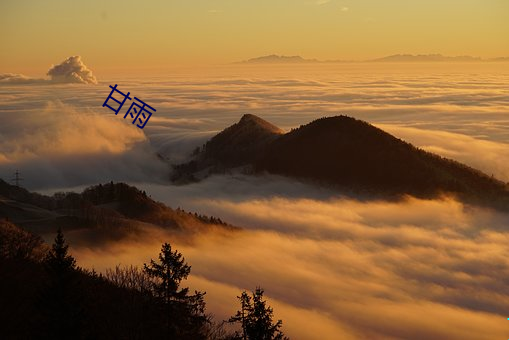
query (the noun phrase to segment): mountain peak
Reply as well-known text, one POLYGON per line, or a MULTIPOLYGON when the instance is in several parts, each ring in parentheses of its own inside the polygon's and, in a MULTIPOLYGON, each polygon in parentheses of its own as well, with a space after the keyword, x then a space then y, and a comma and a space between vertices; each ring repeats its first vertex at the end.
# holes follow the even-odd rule
POLYGON ((262 154, 267 146, 275 139, 285 133, 281 129, 267 121, 253 114, 244 114, 238 122, 228 127, 207 142, 191 162, 179 165, 174 167, 173 180, 185 181, 194 179, 193 173, 209 169, 208 172, 220 172, 226 169, 238 167, 253 164, 256 159, 262 154))
POLYGON ((255 115, 251 114, 244 114, 241 118, 239 122, 254 121, 263 120, 263 119, 255 115))
POLYGON ((240 168, 252 173, 268 173, 295 178, 334 187, 348 193, 358 193, 366 197, 399 197, 406 195, 429 198, 445 194, 451 194, 467 202, 495 208, 507 211, 509 204, 509 186, 479 171, 457 162, 449 160, 417 148, 364 121, 343 115, 339 116, 320 118, 284 134, 277 127, 254 115, 244 115, 239 122, 227 128, 210 140, 195 160, 178 167, 175 178, 195 178, 193 174, 203 175, 227 172, 234 168, 240 168))
POLYGON ((281 129, 265 120, 253 114, 246 114, 241 117, 238 123, 233 124, 214 137, 205 145, 203 157, 206 159, 214 159, 218 160, 223 164, 232 167, 238 166, 250 162, 273 140, 284 133, 281 129))
POLYGON ((272 54, 268 55, 249 59, 240 63, 260 64, 267 63, 269 64, 274 63, 278 64, 283 63, 310 63, 319 62, 315 59, 306 59, 298 55, 294 56, 288 56, 272 54))
POLYGON ((280 134, 284 132, 281 129, 269 122, 255 115, 251 114, 244 114, 241 118, 238 123, 230 127, 236 127, 237 129, 244 128, 259 129, 267 131, 269 133, 280 134))

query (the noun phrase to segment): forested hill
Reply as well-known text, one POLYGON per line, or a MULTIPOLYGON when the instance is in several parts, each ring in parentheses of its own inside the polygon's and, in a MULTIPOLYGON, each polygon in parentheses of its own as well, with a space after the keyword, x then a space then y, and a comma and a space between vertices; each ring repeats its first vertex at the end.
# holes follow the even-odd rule
POLYGON ((198 179, 207 174, 229 171, 235 168, 241 168, 251 174, 269 173, 282 175, 334 187, 343 192, 352 193, 357 195, 393 198, 404 195, 429 198, 447 194, 452 194, 467 202, 486 205, 505 210, 509 209, 509 192, 507 184, 468 166, 420 149, 385 132, 366 122, 346 116, 339 116, 322 118, 285 133, 277 133, 273 125, 257 117, 255 126, 251 130, 238 127, 246 119, 244 115, 240 122, 228 128, 212 139, 195 155, 195 159, 189 163, 176 167, 174 177, 179 181, 198 179), (222 145, 228 145, 228 152, 218 155, 214 146, 220 137, 222 145), (236 136, 229 140, 225 140, 227 136, 236 136), (265 131, 263 135, 253 131, 265 131))
POLYGON ((100 184, 87 188, 82 193, 66 192, 57 193, 52 196, 47 196, 31 192, 23 188, 17 187, 0 180, 0 218, 6 218, 25 228, 38 234, 52 233, 59 227, 66 229, 83 229, 98 228, 104 230, 104 237, 109 233, 119 236, 134 230, 141 224, 151 224, 158 227, 180 230, 197 230, 211 226, 216 226, 229 229, 236 229, 218 218, 200 215, 196 213, 187 212, 179 208, 173 209, 149 197, 145 192, 124 183, 112 183, 100 184))

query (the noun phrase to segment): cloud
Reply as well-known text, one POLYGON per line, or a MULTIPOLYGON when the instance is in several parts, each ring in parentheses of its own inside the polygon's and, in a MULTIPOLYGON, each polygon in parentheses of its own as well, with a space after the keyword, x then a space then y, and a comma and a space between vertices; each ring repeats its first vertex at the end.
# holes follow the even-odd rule
POLYGON ((428 151, 465 163, 490 175, 494 175, 498 179, 509 182, 509 149, 509 144, 474 138, 466 135, 442 131, 422 129, 386 124, 378 124, 380 128, 396 136, 414 144, 428 151))
POLYGON ((97 84, 97 80, 93 75, 91 70, 83 63, 80 56, 71 56, 59 64, 51 67, 47 73, 48 76, 50 76, 53 82, 75 83, 92 84, 97 84))
MULTIPOLYGON (((205 232, 186 237, 163 232, 148 232, 140 238, 103 247, 79 246, 72 249, 80 264, 100 270, 121 263, 143 263, 156 256, 162 242, 170 240, 192 266, 190 288, 207 290, 208 309, 220 320, 234 314, 236 307, 235 297, 241 290, 264 286, 277 317, 283 319, 285 333, 300 339, 334 339, 340 337, 346 339, 491 339, 505 336, 508 330, 504 322, 509 295, 508 281, 509 265, 506 250, 509 234, 505 228, 509 220, 509 215, 467 206, 450 198, 439 200, 425 200, 410 198, 402 202, 363 202, 335 197, 316 199, 267 195, 263 187, 258 193, 259 182, 240 184, 236 181, 222 191, 217 189, 218 177, 190 188, 163 186, 158 193, 181 203, 185 209, 195 209, 247 227, 245 231, 230 233, 205 232)), ((273 193, 284 192, 285 180, 280 183, 272 178, 273 193)), ((304 186, 301 192, 310 194, 304 186)))
POLYGON ((346 12, 350 10, 349 9, 348 7, 342 7, 341 10, 342 12, 346 12))
POLYGON ((156 157, 143 132, 116 116, 97 112, 98 110, 90 110, 79 109, 59 101, 48 101, 45 107, 39 110, 25 112, 9 118, 9 124, 0 126, 0 174, 5 178, 9 178, 12 171, 16 168, 23 172, 28 187, 38 188, 52 182, 56 185, 71 186, 114 179, 119 180, 157 180, 166 176, 170 169, 156 157))
POLYGON ((0 74, 0 83, 29 83, 44 82, 44 80, 43 79, 39 79, 31 78, 21 74, 5 73, 4 74, 0 74))
MULTIPOLYGON (((276 78, 273 69, 226 66, 211 73, 189 72, 177 77, 150 79, 117 79, 119 87, 136 94, 158 110, 143 130, 152 149, 174 163, 183 162, 193 149, 224 128, 236 122, 245 113, 256 114, 287 130, 323 116, 346 114, 380 126, 387 126, 390 132, 419 146, 466 163, 504 180, 508 178, 505 147, 509 143, 507 110, 509 99, 504 89, 504 82, 489 72, 479 72, 475 81, 467 75, 472 71, 460 65, 447 65, 447 73, 437 65, 427 65, 424 70, 413 65, 380 66, 363 64, 312 65, 313 77, 308 76, 309 68, 290 67, 279 70, 276 78), (415 130, 392 130, 390 126, 407 127, 415 130), (453 135, 437 135, 434 131, 448 132, 453 135)), ((38 114, 44 109, 48 98, 56 98, 63 103, 70 104, 79 112, 96 111, 110 90, 97 86, 87 86, 85 92, 81 86, 68 86, 47 81, 53 86, 21 86, 16 83, 2 83, 3 90, 0 94, 2 117, 6 126, 19 115, 38 114)), ((54 186, 48 177, 48 187, 54 186)))
POLYGON ((54 65, 48 70, 47 75, 50 76, 50 80, 33 78, 21 74, 5 73, 0 75, 0 83, 27 84, 73 83, 88 84, 97 84, 97 80, 90 69, 83 63, 80 56, 71 56, 58 65, 54 65))
POLYGON ((208 307, 220 320, 235 313, 235 297, 241 290, 263 285, 278 318, 283 318, 285 331, 294 338, 353 339, 490 339, 507 337, 507 308, 509 304, 508 215, 467 206, 452 199, 361 202, 337 197, 335 192, 275 176, 214 176, 201 183, 175 187, 163 181, 169 169, 153 155, 156 151, 175 161, 218 131, 238 120, 244 112, 257 114, 288 130, 324 115, 346 114, 368 121, 419 146, 507 178, 508 111, 509 99, 504 80, 488 69, 471 76, 473 69, 456 70, 454 65, 441 66, 385 65, 383 69, 370 65, 348 64, 286 69, 240 68, 225 67, 210 75, 200 71, 163 79, 121 80, 117 82, 158 110, 142 133, 100 106, 109 92, 108 88, 57 85, 49 86, 18 86, 16 82, 3 83, 0 93, 0 172, 7 179, 17 167, 22 171, 27 187, 44 189, 62 186, 83 185, 112 180, 127 180, 169 205, 216 216, 246 228, 243 232, 227 235, 207 232, 189 239, 151 229, 137 239, 109 245, 74 246, 77 235, 68 235, 80 265, 102 269, 118 264, 143 263, 156 256, 163 241, 173 242, 192 266, 191 288, 207 290, 208 307))
POLYGON ((132 144, 146 140, 142 130, 130 127, 117 118, 86 111, 78 111, 71 106, 58 102, 49 101, 43 110, 29 116, 19 116, 10 120, 9 128, 3 129, 2 133, 8 137, 0 141, 0 155, 10 161, 19 161, 31 158, 74 155, 78 156, 103 152, 115 154, 125 152, 132 144))

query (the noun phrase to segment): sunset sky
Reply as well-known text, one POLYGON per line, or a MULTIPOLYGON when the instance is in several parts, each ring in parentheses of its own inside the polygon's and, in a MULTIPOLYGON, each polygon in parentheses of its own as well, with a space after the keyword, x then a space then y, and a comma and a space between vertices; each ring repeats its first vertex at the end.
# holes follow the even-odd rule
POLYGON ((299 55, 307 58, 328 59, 369 59, 397 53, 460 55, 487 57, 509 56, 509 1, 505 0, 313 0, 236 0, 102 1, 10 1, 0 2, 0 72, 14 72, 42 76, 49 66, 71 55, 81 55, 94 70, 125 69, 134 72, 153 67, 170 68, 183 65, 228 63, 268 54, 299 55))

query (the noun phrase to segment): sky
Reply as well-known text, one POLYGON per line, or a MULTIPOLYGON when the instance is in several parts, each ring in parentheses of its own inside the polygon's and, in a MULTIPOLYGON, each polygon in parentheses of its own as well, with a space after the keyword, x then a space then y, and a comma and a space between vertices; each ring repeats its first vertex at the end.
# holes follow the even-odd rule
POLYGON ((509 20, 509 2, 505 0, 295 0, 244 0, 98 1, 69 1, 5 0, 0 3, 0 72, 11 72, 40 76, 51 65, 71 55, 81 55, 92 69, 99 73, 109 70, 134 73, 149 69, 164 70, 183 66, 228 63, 268 54, 295 55, 323 60, 336 59, 367 59, 400 53, 422 54, 439 53, 446 55, 473 55, 487 58, 509 56, 509 20))

